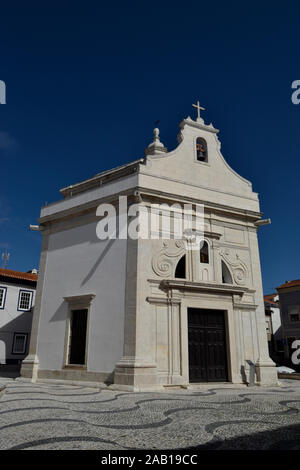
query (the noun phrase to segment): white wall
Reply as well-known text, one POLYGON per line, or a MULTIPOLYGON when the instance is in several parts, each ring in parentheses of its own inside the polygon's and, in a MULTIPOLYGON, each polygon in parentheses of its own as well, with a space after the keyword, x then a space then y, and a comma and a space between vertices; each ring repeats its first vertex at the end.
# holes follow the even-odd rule
POLYGON ((272 313, 271 320, 272 318, 272 322, 273 334, 275 335, 281 327, 281 320, 280 313, 280 309, 281 308, 272 306, 271 309, 272 313))
POLYGON ((64 301, 64 297, 88 294, 97 294, 91 305, 88 338, 88 371, 99 372, 112 372, 116 362, 121 358, 123 351, 125 287, 126 271, 126 240, 116 240, 100 241, 96 236, 96 221, 88 224, 69 228, 59 232, 50 234, 46 265, 45 280, 40 318, 38 349, 37 353, 40 363, 39 370, 61 370, 64 364, 64 351, 68 309, 68 303, 64 301))

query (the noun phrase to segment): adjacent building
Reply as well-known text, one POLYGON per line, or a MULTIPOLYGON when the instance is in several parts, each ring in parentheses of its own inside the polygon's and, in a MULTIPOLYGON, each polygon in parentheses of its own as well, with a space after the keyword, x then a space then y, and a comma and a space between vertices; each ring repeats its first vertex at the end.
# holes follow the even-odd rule
POLYGON ((282 335, 284 343, 284 355, 286 360, 290 360, 293 352, 296 350, 291 347, 294 340, 300 340, 300 279, 296 280, 288 281, 278 287, 277 288, 281 313, 282 331, 282 335))
POLYGON ((42 208, 38 225, 43 239, 36 301, 29 354, 22 364, 21 375, 33 379, 63 379, 104 382, 114 388, 137 391, 162 388, 166 386, 186 386, 200 382, 223 382, 240 383, 248 381, 249 363, 255 365, 257 384, 277 384, 276 366, 269 356, 265 324, 265 315, 257 234, 258 227, 263 224, 257 193, 253 192, 251 183, 236 173, 222 156, 218 132, 212 124, 207 125, 198 113, 198 119, 185 118, 181 123, 177 149, 169 152, 159 139, 159 129, 154 129, 154 140, 147 148, 142 158, 62 189, 63 199, 42 208), (150 227, 151 237, 112 236, 107 239, 99 239, 99 222, 113 206, 116 215, 124 217, 124 197, 128 208, 124 218, 130 223, 138 213, 139 222, 154 207, 175 205, 179 214, 187 203, 192 205, 191 216, 194 221, 197 204, 205 207, 203 232, 193 228, 180 239, 173 237, 175 228, 163 228, 164 210, 158 210, 158 224, 150 227), (197 238, 198 247, 191 247, 197 238))
POLYGON ((281 362, 283 355, 284 347, 283 342, 281 322, 280 308, 279 301, 279 295, 276 293, 267 295, 264 296, 265 308, 265 315, 267 336, 269 348, 269 352, 272 359, 277 363, 281 362))
POLYGON ((27 273, 5 269, 0 269, 0 364, 17 364, 21 362, 27 354, 29 345, 33 308, 35 300, 35 293, 37 281, 37 271, 35 270, 27 273))

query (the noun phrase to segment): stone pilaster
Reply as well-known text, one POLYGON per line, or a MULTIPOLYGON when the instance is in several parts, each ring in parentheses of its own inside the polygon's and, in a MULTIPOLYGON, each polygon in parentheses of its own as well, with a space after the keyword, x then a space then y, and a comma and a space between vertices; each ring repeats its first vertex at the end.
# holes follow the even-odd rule
POLYGON ((255 364, 257 383, 260 385, 278 385, 278 377, 276 367, 269 354, 266 331, 265 320, 264 302, 263 298, 262 283, 260 260, 259 254, 257 234, 257 230, 251 230, 249 233, 253 271, 255 273, 254 278, 254 286, 256 290, 256 298, 257 308, 255 313, 256 319, 256 330, 258 349, 258 358, 255 364))
POLYGON ((39 362, 37 354, 38 339, 38 335, 42 302, 43 291, 45 279, 45 273, 48 247, 49 235, 44 232, 42 234, 42 244, 38 277, 37 287, 35 301, 35 307, 34 305, 32 324, 29 352, 28 356, 22 361, 21 372, 21 377, 31 379, 34 383, 38 377, 39 362))
POLYGON ((143 340, 143 335, 147 335, 147 331, 143 323, 143 314, 141 304, 145 300, 143 297, 143 283, 140 277, 143 271, 143 249, 141 245, 142 241, 128 238, 127 243, 127 262, 126 285, 125 308, 124 343, 124 351, 123 356, 116 365, 114 375, 114 383, 110 388, 120 389, 130 391, 137 391, 151 389, 158 387, 157 374, 157 366, 147 358, 147 346, 143 340))

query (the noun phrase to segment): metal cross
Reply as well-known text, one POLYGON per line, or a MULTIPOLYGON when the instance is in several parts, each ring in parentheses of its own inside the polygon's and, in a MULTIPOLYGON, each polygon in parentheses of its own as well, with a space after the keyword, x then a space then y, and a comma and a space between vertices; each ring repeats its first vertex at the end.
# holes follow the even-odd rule
POLYGON ((200 106, 200 102, 198 100, 196 105, 194 104, 191 105, 196 108, 197 108, 198 118, 200 118, 200 110, 205 110, 205 108, 200 106))

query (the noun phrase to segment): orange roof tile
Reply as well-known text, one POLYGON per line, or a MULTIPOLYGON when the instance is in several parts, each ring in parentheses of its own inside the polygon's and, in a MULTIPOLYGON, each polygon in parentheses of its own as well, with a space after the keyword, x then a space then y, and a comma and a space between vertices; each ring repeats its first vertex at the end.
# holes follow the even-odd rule
POLYGON ((0 268, 0 276, 3 276, 16 279, 24 280, 37 281, 38 277, 38 275, 33 273, 27 273, 11 270, 0 268))
POLYGON ((296 286, 300 286, 300 279, 296 280, 288 281, 287 282, 283 284, 276 288, 278 289, 292 287, 296 286))
POLYGON ((279 295, 276 293, 272 294, 266 295, 264 297, 264 301, 270 304, 272 304, 278 306, 278 301, 275 301, 274 298, 275 297, 279 295))

